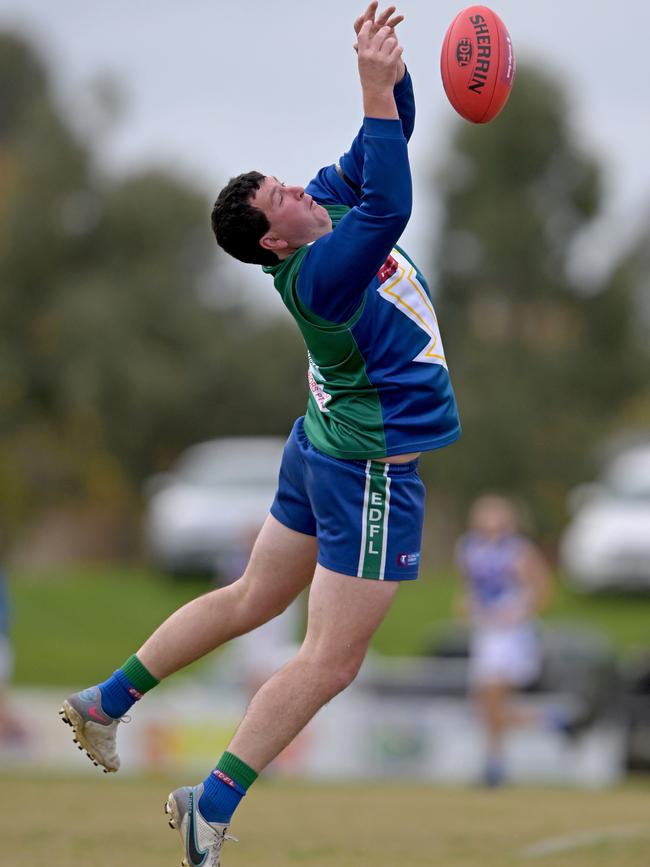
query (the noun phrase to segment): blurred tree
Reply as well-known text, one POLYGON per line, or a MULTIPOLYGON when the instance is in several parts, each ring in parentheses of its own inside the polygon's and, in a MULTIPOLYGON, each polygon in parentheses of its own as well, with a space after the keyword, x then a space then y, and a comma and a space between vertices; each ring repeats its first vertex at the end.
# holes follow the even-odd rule
MULTIPOLYGON (((629 340, 636 346, 640 348, 638 363, 642 387, 626 395, 619 413, 616 418, 616 425, 622 429, 624 441, 650 440, 650 216, 621 258, 614 272, 616 286, 625 286, 636 314, 630 328, 629 340)), ((603 327, 607 327, 606 321, 603 327)))
POLYGON ((0 506, 10 533, 45 509, 70 504, 86 510, 88 504, 120 514, 130 514, 145 476, 164 467, 185 445, 224 433, 283 433, 304 404, 304 360, 299 338, 286 321, 253 325, 243 309, 231 304, 217 310, 201 301, 199 289, 206 281, 226 287, 209 224, 209 204, 204 196, 167 172, 149 170, 125 179, 104 178, 94 163, 91 142, 82 142, 56 106, 46 70, 28 45, 18 37, 0 34, 0 506))
POLYGON ((524 66, 519 69, 510 102, 500 117, 484 127, 460 122, 455 129, 451 151, 437 180, 443 196, 444 218, 434 264, 438 274, 438 300, 445 347, 459 401, 464 434, 459 444, 445 453, 444 460, 430 462, 426 468, 435 484, 453 495, 460 509, 478 491, 487 488, 507 489, 523 496, 532 506, 542 532, 553 536, 563 521, 567 487, 592 473, 593 445, 611 430, 613 419, 628 399, 639 391, 643 381, 642 348, 635 336, 636 310, 628 271, 621 265, 595 295, 570 280, 567 266, 573 243, 602 207, 600 172, 596 163, 576 142, 566 98, 558 85, 538 71, 524 66))

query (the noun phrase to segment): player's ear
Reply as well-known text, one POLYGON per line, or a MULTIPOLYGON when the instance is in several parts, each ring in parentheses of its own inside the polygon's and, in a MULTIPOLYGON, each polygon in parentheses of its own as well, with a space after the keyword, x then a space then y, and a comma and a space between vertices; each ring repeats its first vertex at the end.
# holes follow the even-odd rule
POLYGON ((265 249, 274 252, 285 249, 289 246, 286 240, 277 238, 267 232, 260 240, 260 245, 265 249))

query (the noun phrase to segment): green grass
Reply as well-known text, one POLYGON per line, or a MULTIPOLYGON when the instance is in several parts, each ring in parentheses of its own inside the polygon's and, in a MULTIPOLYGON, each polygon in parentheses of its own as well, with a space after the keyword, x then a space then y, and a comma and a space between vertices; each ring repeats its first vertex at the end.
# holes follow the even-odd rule
POLYGON ((13 635, 16 657, 15 684, 62 685, 94 683, 103 678, 135 651, 153 629, 178 607, 209 588, 205 582, 180 583, 148 570, 117 566, 76 567, 69 570, 12 575, 10 588, 13 612, 13 635))
MULTIPOLYGON (((430 644, 434 636, 453 622, 455 615, 454 601, 458 590, 458 580, 451 572, 422 575, 416 582, 407 582, 400 588, 392 611, 375 636, 374 648, 388 654, 419 653, 430 644)), ((550 624, 580 625, 602 631, 622 657, 650 650, 650 595, 628 595, 618 594, 586 595, 577 593, 558 580, 552 604, 544 615, 544 621, 550 624)))
MULTIPOLYGON (((235 817, 232 830, 242 842, 225 844, 223 867, 365 867, 382 864, 403 867, 513 867, 538 864, 543 867, 647 867, 650 832, 647 820, 649 786, 638 784, 606 791, 584 792, 574 790, 515 788, 496 792, 457 788, 445 789, 396 781, 389 784, 320 785, 261 780, 254 786, 235 817), (538 857, 530 856, 530 847, 555 839, 564 842, 560 851, 538 857)), ((15 867, 89 865, 100 867, 136 863, 141 867, 177 866, 183 853, 177 832, 168 829, 161 809, 168 792, 185 781, 165 777, 147 778, 90 776, 82 778, 14 775, 0 775, 0 836, 7 863, 15 867)))
MULTIPOLYGON (((178 583, 149 569, 115 566, 78 566, 72 569, 40 573, 13 574, 10 587, 14 614, 13 634, 16 652, 15 683, 20 684, 63 685, 95 682, 124 661, 165 617, 182 604, 208 588, 205 582, 178 583)), ((422 577, 401 587, 393 609, 372 642, 375 650, 392 655, 419 653, 430 644, 433 635, 453 621, 453 601, 457 584, 452 574, 439 573, 422 577)), ((607 636, 622 655, 647 650, 650 642, 650 596, 580 596, 561 586, 546 619, 551 622, 578 623, 598 628, 607 636)))

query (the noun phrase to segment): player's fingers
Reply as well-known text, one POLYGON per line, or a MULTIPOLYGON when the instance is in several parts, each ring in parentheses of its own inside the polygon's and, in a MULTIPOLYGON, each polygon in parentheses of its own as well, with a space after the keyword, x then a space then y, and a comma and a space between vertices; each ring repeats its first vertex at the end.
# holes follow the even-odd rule
POLYGON ((388 55, 391 62, 396 62, 401 58, 404 48, 395 39, 395 44, 391 45, 389 49, 387 48, 388 55))
POLYGON ((394 28, 398 25, 404 20, 405 16, 401 14, 397 14, 399 15, 394 16, 387 21, 386 25, 392 28, 394 28))
POLYGON ((365 20, 362 25, 357 35, 360 40, 362 38, 367 40, 372 38, 373 34, 374 26, 373 22, 369 20, 365 20))
POLYGON ((384 42, 383 49, 386 53, 393 54, 395 50, 399 45, 398 40, 394 37, 390 37, 384 42))
POLYGON ((362 14, 355 20, 354 29, 357 34, 360 32, 361 27, 365 21, 369 21, 374 22, 376 12, 378 4, 378 0, 373 0, 362 14))
POLYGON ((392 40, 397 41, 394 32, 389 26, 383 26, 377 30, 373 37, 373 41, 377 44, 378 47, 382 47, 387 41, 392 40))
POLYGON ((385 28, 386 33, 380 32, 376 36, 375 46, 384 57, 391 57, 399 43, 391 28, 385 28))
POLYGON ((390 26, 389 22, 391 18, 396 18, 395 11, 398 8, 395 6, 389 6, 379 15, 378 15, 375 21, 375 25, 378 27, 383 27, 388 24, 390 26))
POLYGON ((374 22, 377 9, 378 5, 378 0, 372 0, 361 17, 365 20, 368 20, 374 22))
POLYGON ((388 37, 381 45, 377 45, 375 49, 377 57, 381 59, 384 63, 393 64, 393 53, 398 43, 393 37, 388 37))
POLYGON ((356 34, 358 34, 363 24, 366 19, 365 13, 357 18, 354 23, 354 30, 356 34))
POLYGON ((372 37, 373 21, 365 20, 357 34, 357 47, 364 47, 368 45, 372 37))
POLYGON ((384 26, 396 10, 396 6, 392 5, 393 6, 389 6, 378 15, 375 20, 376 25, 380 26, 384 26))

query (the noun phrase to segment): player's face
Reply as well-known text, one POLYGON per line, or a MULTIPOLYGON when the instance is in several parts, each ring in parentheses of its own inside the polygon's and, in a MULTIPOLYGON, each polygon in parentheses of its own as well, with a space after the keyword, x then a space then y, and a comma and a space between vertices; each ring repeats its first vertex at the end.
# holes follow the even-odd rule
POLYGON ((517 532, 517 518, 515 510, 511 503, 501 497, 491 496, 485 496, 478 499, 474 504, 470 512, 469 523, 472 529, 482 535, 497 538, 517 532))
POLYGON ((273 176, 267 176, 251 201, 252 205, 262 210, 270 224, 270 229, 260 241, 261 245, 282 257, 290 254, 305 244, 310 243, 332 230, 331 220, 326 209, 314 201, 312 197, 305 192, 303 187, 286 185, 273 176))

